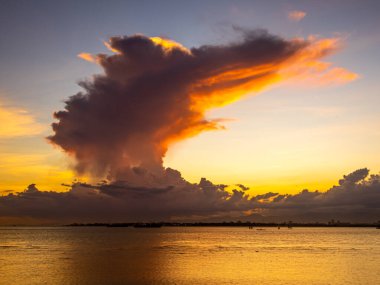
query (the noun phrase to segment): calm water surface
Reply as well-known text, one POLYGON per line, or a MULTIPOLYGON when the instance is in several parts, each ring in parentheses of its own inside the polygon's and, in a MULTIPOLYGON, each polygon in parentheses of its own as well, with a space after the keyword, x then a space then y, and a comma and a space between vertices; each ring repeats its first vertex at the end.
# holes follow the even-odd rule
POLYGON ((151 229, 119 228, 66 228, 17 228, 0 228, 0 284, 162 284, 319 284, 323 285, 352 284, 380 285, 380 230, 372 228, 298 228, 288 229, 266 228, 261 230, 244 228, 169 228, 151 229))

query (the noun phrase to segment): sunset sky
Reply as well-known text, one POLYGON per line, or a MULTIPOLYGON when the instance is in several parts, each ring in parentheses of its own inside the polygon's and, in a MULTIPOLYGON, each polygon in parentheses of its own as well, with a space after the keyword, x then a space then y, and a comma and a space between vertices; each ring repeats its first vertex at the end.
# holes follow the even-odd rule
MULTIPOLYGON (((281 68, 279 82, 252 83, 254 87, 232 90, 238 95, 220 103, 211 102, 211 107, 202 106, 206 119, 224 126, 223 130, 195 131, 194 136, 166 137, 170 141, 163 165, 178 170, 186 180, 196 184, 203 176, 215 183, 231 184, 240 183, 250 187, 252 195, 273 192, 295 194, 305 189, 326 191, 344 175, 361 168, 369 168, 374 175, 380 172, 380 96, 379 92, 380 32, 380 1, 117 1, 0 1, 0 193, 24 190, 29 184, 36 183, 39 189, 61 191, 66 189, 61 183, 70 184, 76 179, 90 181, 88 173, 81 176, 73 170, 77 162, 59 147, 62 143, 52 144, 45 138, 54 134, 50 124, 57 121, 52 114, 65 108, 65 100, 82 90, 78 82, 103 73, 103 67, 82 58, 97 60, 96 54, 115 54, 104 45, 111 37, 140 34, 148 38, 159 37, 181 44, 186 55, 187 50, 205 45, 227 45, 232 42, 238 42, 240 34, 250 30, 263 29, 288 41, 311 41, 314 46, 303 55, 307 59, 291 58, 291 68, 281 68), (334 41, 332 51, 325 56, 314 58, 313 52, 323 48, 324 40, 334 41)), ((221 79, 214 75, 203 80, 216 80, 221 79)), ((240 75, 246 69, 232 70, 240 75)))

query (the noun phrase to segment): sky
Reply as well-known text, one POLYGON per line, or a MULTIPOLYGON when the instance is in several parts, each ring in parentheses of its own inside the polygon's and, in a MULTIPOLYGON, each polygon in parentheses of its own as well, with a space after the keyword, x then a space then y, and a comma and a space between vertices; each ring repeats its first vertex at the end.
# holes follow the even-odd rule
MULTIPOLYGON (((111 37, 117 37, 143 35, 147 38, 158 37, 176 42, 185 52, 203 46, 225 46, 247 40, 250 31, 261 29, 284 40, 287 45, 296 41, 309 41, 312 47, 304 55, 305 59, 285 59, 296 63, 289 69, 277 67, 282 79, 277 83, 251 82, 264 88, 253 87, 221 103, 211 102, 209 107, 202 107, 197 114, 207 122, 206 131, 194 129, 191 135, 170 135, 162 139, 163 149, 160 158, 164 166, 178 170, 186 181, 197 184, 203 176, 216 184, 242 184, 250 188, 249 193, 255 195, 271 192, 296 195, 304 189, 327 191, 345 175, 359 169, 368 168, 373 175, 380 172, 380 139, 380 100, 378 84, 380 52, 379 16, 380 5, 379 1, 217 1, 42 1, 6 1, 0 0, 0 193, 21 192, 33 183, 43 190, 66 191, 73 181, 95 183, 100 175, 92 175, 94 166, 88 167, 79 148, 69 144, 55 133, 69 134, 65 128, 53 131, 51 124, 63 118, 53 118, 53 113, 71 105, 66 102, 70 96, 84 90, 77 82, 94 80, 93 74, 103 74, 107 67, 99 61, 97 54, 106 54, 110 60, 112 53, 103 42, 112 43, 111 37), (333 39, 332 47, 321 47, 325 39, 333 39), (326 53, 316 57, 313 52, 325 48, 326 53), (83 59, 85 53, 93 62, 83 59)), ((129 156, 138 151, 132 147, 129 156)), ((279 56, 270 55, 277 60, 283 59, 279 56)))

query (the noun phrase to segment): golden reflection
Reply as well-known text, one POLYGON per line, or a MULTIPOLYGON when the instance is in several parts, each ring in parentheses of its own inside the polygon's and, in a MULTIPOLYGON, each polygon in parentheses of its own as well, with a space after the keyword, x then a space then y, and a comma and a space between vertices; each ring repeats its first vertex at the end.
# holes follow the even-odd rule
POLYGON ((186 284, 281 284, 285 285, 304 284, 329 284, 334 285, 375 284, 378 280, 378 263, 376 258, 380 253, 376 229, 356 228, 260 228, 232 227, 210 228, 188 227, 167 227, 156 229, 89 227, 75 228, 69 227, 55 228, 0 228, 1 279, 4 284, 186 284))

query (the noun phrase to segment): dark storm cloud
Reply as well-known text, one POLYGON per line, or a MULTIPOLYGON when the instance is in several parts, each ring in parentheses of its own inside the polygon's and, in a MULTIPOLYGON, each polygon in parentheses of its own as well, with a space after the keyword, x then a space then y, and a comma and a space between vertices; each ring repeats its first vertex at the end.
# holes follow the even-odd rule
MULTIPOLYGON (((331 219, 339 219, 343 221, 362 222, 374 222, 378 220, 380 215, 380 175, 372 175, 367 178, 368 169, 360 169, 344 177, 337 186, 333 187, 326 192, 310 191, 306 190, 294 195, 279 195, 275 193, 269 193, 251 197, 244 191, 240 189, 227 190, 227 185, 216 185, 204 178, 198 184, 190 184, 183 179, 178 171, 167 169, 168 175, 175 184, 165 187, 148 188, 129 185, 127 182, 101 183, 97 185, 81 184, 74 184, 68 192, 60 193, 39 191, 33 183, 24 192, 0 197, 0 217, 6 217, 12 222, 16 217, 27 221, 59 223, 68 222, 90 222, 145 221, 187 221, 235 219, 259 221, 273 221, 280 222, 289 220, 306 222, 315 221, 325 222, 331 219)), ((146 176, 147 172, 139 175, 146 176)))
POLYGON ((305 61, 314 61, 334 51, 336 47, 334 43, 329 44, 299 40, 286 40, 262 30, 251 31, 239 30, 243 37, 241 41, 225 45, 207 45, 189 50, 175 42, 159 38, 151 38, 141 35, 118 37, 112 37, 107 45, 116 53, 112 55, 101 54, 94 56, 87 54, 79 55, 85 59, 95 61, 104 69, 104 74, 94 76, 92 80, 79 83, 85 90, 67 99, 65 109, 54 114, 58 122, 52 124, 55 133, 47 139, 75 158, 78 173, 88 173, 98 177, 108 173, 111 180, 130 179, 134 176, 133 167, 143 168, 155 174, 163 172, 162 161, 169 145, 173 142, 193 136, 203 131, 222 128, 217 121, 205 119, 205 111, 211 108, 222 106, 237 100, 249 92, 259 91, 277 81, 279 72, 300 60, 305 61))

